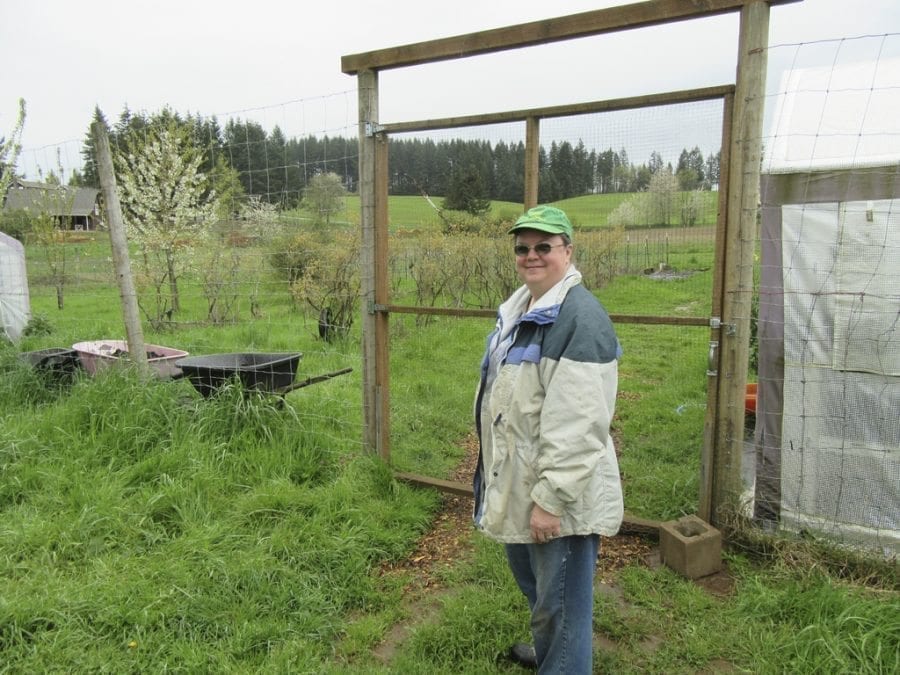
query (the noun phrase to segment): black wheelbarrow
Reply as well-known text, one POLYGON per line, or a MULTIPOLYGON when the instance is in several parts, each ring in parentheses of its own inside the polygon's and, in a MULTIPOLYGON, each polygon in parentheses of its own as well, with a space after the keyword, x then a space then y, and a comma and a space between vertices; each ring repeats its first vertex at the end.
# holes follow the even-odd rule
POLYGON ((248 352, 246 353, 227 353, 187 357, 178 360, 175 364, 183 372, 175 378, 187 378, 198 392, 207 398, 213 395, 227 383, 238 380, 245 389, 282 396, 294 390, 350 372, 353 368, 347 368, 334 372, 295 381, 298 366, 302 353, 266 353, 248 352))
POLYGON ((79 355, 74 349, 60 348, 48 348, 35 351, 23 352, 18 355, 20 359, 24 361, 49 381, 59 383, 70 383, 82 369, 82 364, 79 355))

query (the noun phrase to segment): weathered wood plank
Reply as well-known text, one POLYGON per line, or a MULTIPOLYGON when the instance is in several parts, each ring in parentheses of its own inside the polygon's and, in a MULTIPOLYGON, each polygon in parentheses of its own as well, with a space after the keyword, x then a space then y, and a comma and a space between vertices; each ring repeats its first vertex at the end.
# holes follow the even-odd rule
MULTIPOLYGON (((629 29, 639 28, 739 11, 750 0, 649 0, 620 6, 569 15, 433 40, 343 56, 341 60, 342 73, 355 74, 365 69, 382 70, 447 60, 629 29)), ((769 4, 785 4, 801 0, 768 0, 769 4)))
MULTIPOLYGON (((388 267, 388 178, 389 174, 388 155, 388 140, 384 134, 378 134, 375 138, 375 181, 374 274, 374 298, 376 303, 386 303, 389 298, 390 277, 388 267)), ((388 314, 377 313, 374 320, 375 336, 375 402, 377 433, 377 446, 379 454, 385 461, 389 461, 390 449, 390 365, 389 348, 390 342, 388 314)))
POLYGON ((460 482, 441 479, 409 473, 401 472, 395 472, 395 477, 400 480, 422 487, 431 487, 447 493, 462 496, 472 496, 473 492, 472 486, 460 482))
POLYGON ((367 302, 374 302, 376 290, 376 159, 375 136, 367 133, 367 125, 378 123, 378 73, 371 70, 364 70, 358 76, 359 161, 360 229, 361 242, 360 257, 360 275, 361 293, 364 300, 361 304, 362 344, 362 384, 364 427, 364 447, 373 452, 388 453, 381 446, 379 428, 377 382, 378 384, 376 335, 377 331, 377 316, 368 310, 367 302))
MULTIPOLYGON (((410 314, 441 316, 487 318, 496 318, 496 309, 469 309, 398 305, 390 304, 378 304, 373 307, 375 312, 387 313, 410 314)), ((708 317, 683 317, 640 315, 610 314, 610 318, 616 323, 625 323, 649 325, 708 326, 710 322, 708 317)))
POLYGON ((717 263, 723 268, 722 318, 723 328, 720 332, 716 425, 712 461, 711 492, 708 523, 718 526, 738 508, 737 501, 742 489, 740 473, 743 449, 744 395, 748 371, 755 244, 759 237, 758 220, 760 172, 770 7, 763 0, 746 4, 741 14, 736 88, 730 144, 724 260, 717 263))
POLYGON ((519 110, 505 111, 427 120, 409 121, 383 124, 381 128, 386 134, 404 133, 525 121, 559 117, 645 108, 650 107, 712 100, 726 97, 734 94, 734 85, 727 84, 710 87, 675 91, 605 100, 519 110))

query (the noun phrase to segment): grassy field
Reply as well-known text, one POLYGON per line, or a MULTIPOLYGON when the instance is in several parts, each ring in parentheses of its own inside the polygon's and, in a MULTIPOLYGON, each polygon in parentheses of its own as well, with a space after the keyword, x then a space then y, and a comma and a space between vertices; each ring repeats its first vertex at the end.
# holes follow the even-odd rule
MULTIPOLYGON (((416 588, 417 570, 387 576, 382 570, 410 556, 420 535, 441 520, 439 495, 394 481, 390 468, 362 451, 359 334, 332 345, 317 339, 315 318, 296 307, 276 281, 266 278, 259 317, 216 328, 195 324, 145 337, 199 354, 223 351, 303 351, 301 376, 353 366, 353 373, 279 398, 248 395, 228 387, 217 398, 203 399, 184 381, 143 380, 130 371, 114 369, 66 384, 46 378, 22 363, 10 346, 0 347, 0 673, 65 672, 473 673, 521 672, 495 657, 513 641, 527 639, 527 609, 511 578, 500 547, 471 532, 471 552, 439 571, 446 593, 432 599, 430 614, 405 589, 416 588), (395 626, 411 626, 388 663, 373 659, 374 649, 395 626)), ((664 568, 653 570, 637 561, 616 574, 613 594, 598 589, 594 623, 598 643, 595 673, 892 673, 900 669, 900 604, 895 567, 798 544, 748 550, 732 545, 725 554, 734 589, 726 596, 712 595, 664 568)), ((662 520, 696 510, 708 333, 703 329, 619 325, 624 351, 614 433, 619 445, 628 510, 662 520)), ((491 320, 442 318, 423 325, 400 315, 391 320, 391 419, 393 468, 447 477, 465 454, 478 361, 491 320)), ((37 259, 29 259, 34 310, 47 318, 51 333, 25 339, 20 349, 65 345, 81 338, 122 336, 116 293, 111 283, 103 240, 73 245, 70 261, 78 275, 60 312, 37 259)), ((709 311, 708 249, 691 242, 680 255, 698 260, 696 273, 664 280, 638 275, 619 277, 597 292, 611 312, 701 316, 709 311)))
MULTIPOLYGON (((634 195, 626 193, 586 195, 559 201, 553 204, 566 211, 576 229, 593 229, 610 227, 609 216, 621 203, 634 195)), ((442 197, 432 197, 430 202, 424 196, 389 196, 389 222, 392 230, 440 228, 441 222, 438 212, 442 205, 442 197)), ((715 225, 718 193, 714 192, 702 192, 703 203, 696 226, 700 227, 715 225)), ((512 220, 521 215, 523 208, 521 203, 492 201, 490 215, 512 220)), ((359 196, 351 195, 346 198, 346 211, 334 217, 338 222, 359 223, 359 196)), ((312 214, 299 210, 292 213, 301 218, 310 218, 312 214)))
MULTIPOLYGON (((389 196, 389 225, 391 230, 428 230, 441 228, 441 219, 437 211, 442 208, 442 197, 433 197, 430 202, 424 196, 389 196)), ((335 222, 357 224, 360 217, 360 201, 358 195, 352 194, 346 197, 344 211, 334 216, 335 222)), ((493 216, 514 219, 522 214, 522 205, 510 202, 493 201, 490 212, 493 216)), ((312 214, 301 209, 286 213, 287 218, 296 217, 311 220, 312 214)))

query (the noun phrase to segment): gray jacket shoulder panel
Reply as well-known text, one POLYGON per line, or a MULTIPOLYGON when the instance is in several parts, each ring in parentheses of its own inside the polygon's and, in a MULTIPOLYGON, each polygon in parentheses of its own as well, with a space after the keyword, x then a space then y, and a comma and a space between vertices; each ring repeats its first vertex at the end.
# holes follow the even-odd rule
POLYGON ((548 327, 542 341, 541 357, 556 360, 564 358, 574 361, 592 363, 610 363, 618 357, 618 342, 613 325, 606 311, 594 295, 580 284, 569 290, 560 308, 556 321, 548 327))

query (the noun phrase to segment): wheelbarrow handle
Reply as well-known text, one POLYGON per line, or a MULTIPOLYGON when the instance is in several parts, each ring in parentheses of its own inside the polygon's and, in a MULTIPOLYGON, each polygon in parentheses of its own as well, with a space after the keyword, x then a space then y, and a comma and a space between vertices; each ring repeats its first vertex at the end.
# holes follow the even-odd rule
POLYGON ((316 376, 312 376, 300 381, 295 382, 283 387, 273 390, 277 395, 283 395, 295 390, 345 374, 352 372, 352 368, 348 367, 337 371, 316 376))

